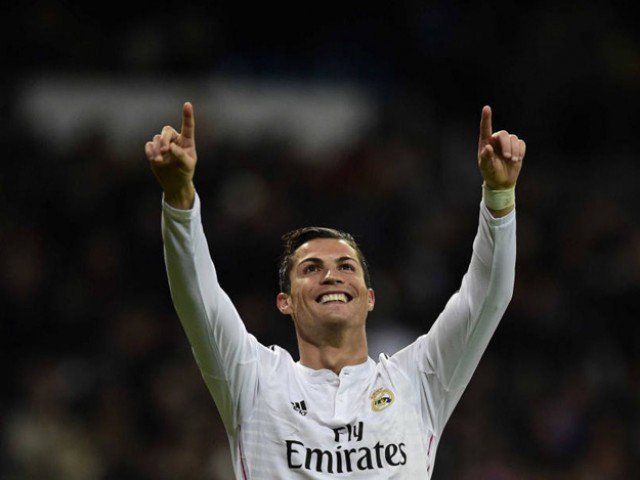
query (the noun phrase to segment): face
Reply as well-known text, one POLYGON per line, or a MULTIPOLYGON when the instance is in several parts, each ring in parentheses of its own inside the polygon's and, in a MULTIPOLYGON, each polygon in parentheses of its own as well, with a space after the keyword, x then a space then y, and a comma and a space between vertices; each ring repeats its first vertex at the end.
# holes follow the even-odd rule
POLYGON ((373 290, 366 286, 363 270, 355 250, 343 240, 319 238, 303 244, 296 250, 290 275, 291 283, 291 294, 280 293, 277 298, 277 306, 283 314, 292 315, 299 333, 313 333, 328 327, 363 328, 368 312, 374 309, 375 298, 373 290))

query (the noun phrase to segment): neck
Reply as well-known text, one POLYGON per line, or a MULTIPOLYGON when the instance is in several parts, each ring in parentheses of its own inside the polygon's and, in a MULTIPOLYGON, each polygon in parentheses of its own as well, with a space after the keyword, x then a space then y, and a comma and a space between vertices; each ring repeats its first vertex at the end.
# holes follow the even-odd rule
POLYGON ((317 336, 312 342, 298 331, 297 335, 300 357, 300 363, 305 366, 316 370, 321 369, 328 369, 337 374, 346 366, 364 363, 368 357, 368 350, 366 336, 364 328, 352 332, 343 330, 336 332, 329 332, 318 341, 317 336))

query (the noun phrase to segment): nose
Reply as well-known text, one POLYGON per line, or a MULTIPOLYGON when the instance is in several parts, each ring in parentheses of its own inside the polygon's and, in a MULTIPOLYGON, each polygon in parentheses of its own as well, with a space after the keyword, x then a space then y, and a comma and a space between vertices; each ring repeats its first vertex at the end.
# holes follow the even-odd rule
POLYGON ((337 275, 336 275, 332 269, 327 269, 327 271, 323 278, 321 282, 321 284, 326 285, 331 285, 340 284, 344 283, 342 279, 337 275))

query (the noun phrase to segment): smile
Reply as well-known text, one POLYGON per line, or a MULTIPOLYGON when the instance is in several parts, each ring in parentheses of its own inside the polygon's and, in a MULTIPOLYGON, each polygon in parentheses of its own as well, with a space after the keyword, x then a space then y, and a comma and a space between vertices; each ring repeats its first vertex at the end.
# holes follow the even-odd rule
POLYGON ((338 293, 327 293, 320 296, 315 301, 321 304, 324 304, 332 302, 347 303, 352 300, 351 296, 345 293, 340 292, 338 293))

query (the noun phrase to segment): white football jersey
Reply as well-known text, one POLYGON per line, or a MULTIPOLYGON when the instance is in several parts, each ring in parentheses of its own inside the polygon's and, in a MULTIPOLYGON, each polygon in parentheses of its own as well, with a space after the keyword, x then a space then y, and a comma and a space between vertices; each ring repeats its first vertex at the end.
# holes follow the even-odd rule
POLYGON ((480 208, 480 219, 470 264, 459 291, 454 294, 428 333, 392 356, 381 355, 377 362, 370 358, 362 364, 344 367, 339 375, 329 370, 313 370, 293 360, 289 353, 278 347, 264 347, 248 332, 229 298, 219 285, 200 220, 200 201, 197 196, 192 210, 177 210, 163 203, 163 234, 166 264, 173 301, 206 384, 216 403, 228 434, 236 479, 411 479, 431 477, 437 448, 444 427, 470 379, 511 298, 513 288, 515 264, 515 212, 498 219, 493 218, 482 202, 480 208))

